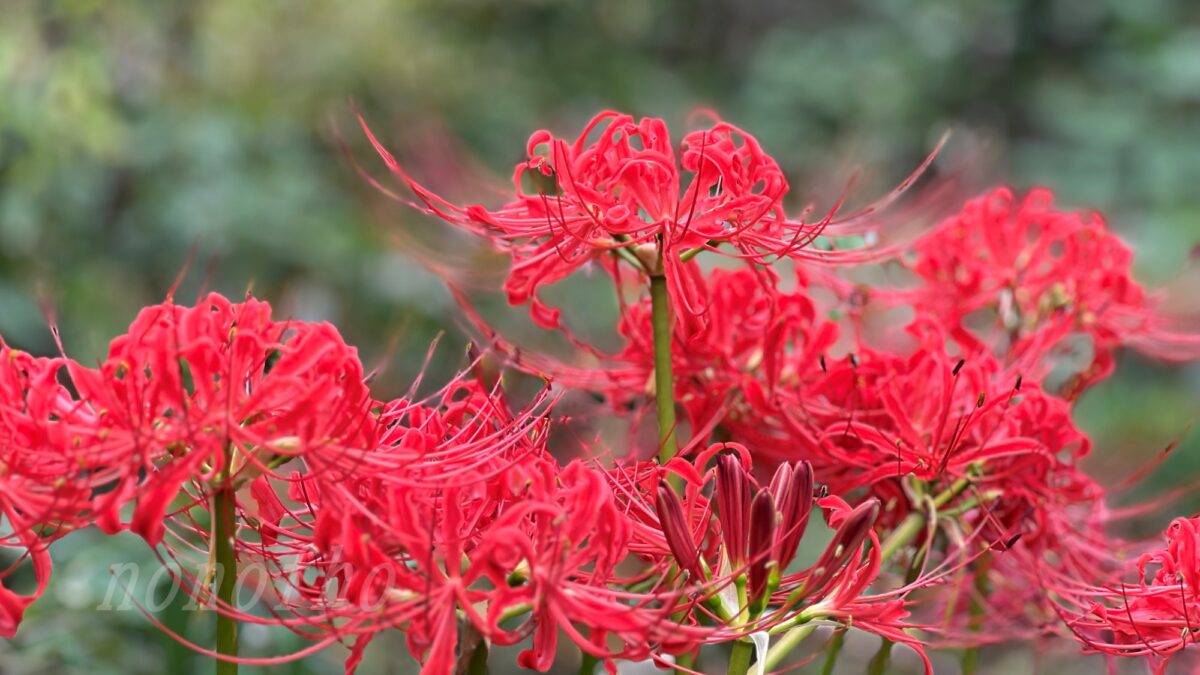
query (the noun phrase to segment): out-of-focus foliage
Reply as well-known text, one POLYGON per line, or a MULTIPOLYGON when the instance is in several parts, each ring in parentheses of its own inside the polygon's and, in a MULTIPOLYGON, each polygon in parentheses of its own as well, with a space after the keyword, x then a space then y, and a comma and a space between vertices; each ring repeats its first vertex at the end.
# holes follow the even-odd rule
MULTIPOLYGON (((444 372, 455 363, 462 340, 451 299, 434 276, 395 249, 389 232, 420 220, 367 187, 339 145, 373 171, 379 169, 352 123, 351 99, 391 143, 420 151, 422 168, 452 172, 471 156, 503 181, 533 127, 570 130, 601 106, 679 120, 696 106, 709 106, 753 132, 786 165, 798 195, 828 205, 857 164, 870 170, 854 194, 875 195, 905 176, 947 127, 957 132, 947 155, 966 160, 970 188, 992 180, 1051 184, 1069 205, 1102 209, 1139 250, 1139 273, 1154 284, 1177 277, 1200 233, 1200 6, 1188 0, 824 0, 819 2, 463 0, 166 3, 147 0, 7 0, 0 23, 0 331, 12 344, 37 352, 53 351, 44 308, 60 319, 66 345, 78 359, 94 358, 142 305, 160 300, 196 249, 180 295, 190 297, 204 285, 235 295, 249 287, 296 317, 333 319, 370 362, 387 365, 383 386, 396 390, 420 367, 428 341, 443 327, 452 332, 433 369, 444 372)), ((4 673, 183 672, 199 663, 134 612, 94 612, 108 582, 107 564, 130 560, 139 545, 78 535, 56 548, 61 573, 15 642, 0 647, 4 673)), ((1185 430, 1200 406, 1198 372, 1126 362, 1121 377, 1081 404, 1083 423, 1097 435, 1101 465, 1116 477, 1145 462, 1185 430)), ((367 659, 370 672, 406 672, 408 660, 382 644, 367 659)), ((1195 431, 1168 464, 1178 474, 1200 469, 1195 431)), ((160 618, 200 641, 204 622, 167 609, 160 618)), ((337 653, 270 672, 337 672, 337 653)), ((265 654, 289 648, 287 644, 256 645, 248 634, 249 651, 265 654)))

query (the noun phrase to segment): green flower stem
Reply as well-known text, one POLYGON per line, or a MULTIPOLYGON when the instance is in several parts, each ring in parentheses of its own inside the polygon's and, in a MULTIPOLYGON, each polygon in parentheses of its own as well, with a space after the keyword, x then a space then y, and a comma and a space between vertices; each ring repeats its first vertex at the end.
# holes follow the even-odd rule
POLYGON ((650 276, 650 284, 655 375, 655 394, 659 435, 659 458, 664 464, 676 455, 678 448, 676 433, 676 424, 673 371, 671 354, 672 328, 668 291, 665 276, 659 274, 650 276))
POLYGON ((822 668, 821 675, 832 675, 845 640, 846 629, 839 627, 835 632, 826 648, 826 658, 822 668))
MULTIPOLYGON (((887 561, 912 540, 926 525, 927 516, 925 510, 914 510, 895 529, 883 543, 881 547, 881 556, 883 561, 887 561)), ((962 493, 972 482, 970 478, 964 477, 957 480, 942 492, 932 499, 935 509, 944 506, 962 493)))
POLYGON ((746 675, 750 667, 751 661, 755 647, 753 643, 746 640, 738 640, 733 642, 732 646, 732 650, 727 670, 727 675, 746 675))
POLYGON ((488 666, 489 648, 486 639, 480 637, 472 653, 469 663, 467 664, 466 675, 487 675, 488 671, 488 666))
POLYGON ((791 651, 812 634, 816 627, 813 623, 799 626, 790 631, 773 646, 768 651, 764 661, 764 668, 767 673, 778 669, 791 651))
MULTIPOLYGON (((969 629, 974 632, 980 632, 985 616, 984 600, 990 592, 988 576, 991 568, 992 560, 990 552, 985 552, 977 559, 976 564, 974 583, 974 592, 971 598, 969 613, 969 629)), ((964 653, 962 659, 962 675, 974 675, 977 669, 979 654, 979 647, 969 647, 964 653)))
MULTIPOLYGON (((688 262, 697 255, 709 249, 704 246, 699 246, 697 247, 686 251, 680 255, 680 262, 684 263, 688 262)), ((717 240, 709 240, 707 243, 709 247, 715 247, 721 243, 717 240)))
MULTIPOLYGON (((212 539, 219 578, 217 596, 222 606, 234 606, 237 581, 237 561, 234 548, 235 526, 235 491, 226 483, 217 489, 212 498, 212 539)), ((237 622, 227 612, 218 610, 216 622, 216 632, 217 652, 222 655, 237 656, 238 652, 237 622)), ((238 663, 217 659, 216 664, 216 675, 238 675, 238 663)))
POLYGON ((869 663, 867 673, 869 675, 883 675, 887 672, 887 668, 890 661, 890 655, 893 643, 891 640, 884 638, 882 643, 879 649, 869 663))

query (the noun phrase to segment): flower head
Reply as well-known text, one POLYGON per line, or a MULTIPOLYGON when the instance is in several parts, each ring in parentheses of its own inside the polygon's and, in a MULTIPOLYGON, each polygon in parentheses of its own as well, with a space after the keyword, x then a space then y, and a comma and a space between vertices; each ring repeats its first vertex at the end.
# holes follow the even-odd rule
POLYGON ((1040 379, 1047 370, 1045 356, 1071 332, 1089 335, 1095 349, 1094 363, 1083 371, 1074 386, 1075 392, 1108 374, 1112 367, 1112 349, 1129 344, 1160 358, 1187 360, 1200 356, 1200 339, 1174 329, 1168 319, 1158 313, 1157 302, 1131 277, 1132 250, 1109 230, 1100 214, 1055 209, 1051 191, 1037 188, 1020 198, 1007 188, 998 188, 967 203, 961 212, 946 220, 914 247, 917 257, 913 270, 928 284, 914 296, 920 311, 945 323, 965 345, 1007 344, 1005 349, 1030 377, 1040 379), (983 313, 993 320, 982 324, 975 317, 983 313))
MULTIPOLYGON (((686 134, 677 150, 665 122, 606 110, 595 116, 572 141, 543 130, 534 131, 526 145, 526 159, 515 165, 511 200, 498 208, 455 205, 414 180, 360 119, 365 133, 384 162, 417 196, 416 207, 488 240, 513 259, 505 289, 511 304, 530 304, 531 318, 546 328, 561 328, 560 312, 541 303, 537 292, 593 262, 617 275, 618 259, 630 263, 639 274, 665 276, 678 312, 694 315, 705 311, 689 281, 688 262, 702 250, 717 251, 743 261, 764 264, 786 256, 807 256, 806 248, 823 234, 861 234, 870 229, 870 217, 882 203, 836 220, 833 214, 813 222, 787 216, 782 203, 790 187, 778 164, 749 133, 710 114, 712 125, 686 134)), ((863 252, 821 251, 811 257, 832 262, 847 253, 862 259, 863 252)), ((912 178, 883 202, 894 200, 912 178)))
POLYGON ((1164 534, 1165 546, 1142 554, 1130 571, 1136 573, 1136 582, 1090 587, 1083 583, 1068 588, 1058 596, 1064 598, 1064 607, 1060 609, 1067 626, 1087 650, 1121 657, 1145 657, 1154 663, 1156 673, 1166 673, 1169 663, 1182 661, 1183 650, 1200 639, 1200 517, 1174 519, 1164 534))

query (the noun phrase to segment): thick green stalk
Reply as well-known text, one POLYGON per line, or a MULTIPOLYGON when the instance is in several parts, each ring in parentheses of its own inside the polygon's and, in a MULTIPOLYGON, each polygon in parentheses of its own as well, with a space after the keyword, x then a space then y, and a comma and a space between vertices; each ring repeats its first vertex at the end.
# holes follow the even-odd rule
POLYGON ((667 284, 665 276, 658 274, 650 277, 655 376, 655 393, 659 434, 659 460, 664 463, 674 457, 677 452, 676 422, 673 372, 671 352, 672 331, 671 314, 667 284))
MULTIPOLYGON (((235 526, 235 493, 226 482, 213 493, 212 520, 212 540, 219 577, 217 596, 222 606, 231 608, 235 603, 235 594, 237 582, 237 562, 234 548, 235 526)), ((218 610, 216 624, 216 640, 217 652, 223 655, 238 656, 237 622, 226 611, 218 610)), ((238 675, 238 663, 217 659, 216 664, 216 675, 238 675)))
POLYGON ((885 638, 880 647, 870 662, 867 671, 868 675, 883 675, 887 672, 887 668, 890 661, 890 655, 893 643, 892 641, 885 638))
MULTIPOLYGON (((984 600, 990 592, 988 576, 991 568, 992 561, 990 552, 985 552, 977 559, 974 572, 974 592, 971 598, 969 614, 969 629, 974 632, 979 632, 982 628, 985 616, 984 600)), ((962 660, 962 675, 974 675, 977 669, 979 653, 979 647, 970 647, 964 652, 962 660)))
POLYGON ((743 640, 738 640, 733 642, 730 658, 727 670, 727 675, 746 675, 750 667, 751 661, 755 647, 753 643, 743 640))
POLYGON ((489 648, 486 640, 480 637, 473 651, 467 667, 466 675, 487 675, 488 671, 488 664, 489 648))
POLYGON ((594 656, 585 652, 586 653, 582 653, 580 666, 578 671, 580 675, 594 675, 596 667, 598 663, 598 659, 594 656))
POLYGON ((826 658, 822 668, 821 675, 832 675, 845 640, 846 629, 840 628, 835 631, 826 649, 826 658))
POLYGON ((978 647, 970 647, 965 650, 962 658, 961 667, 962 675, 974 675, 977 670, 979 651, 978 647))
POLYGON ((816 625, 808 624, 799 626, 791 630, 772 647, 768 651, 764 663, 764 671, 771 672, 779 668, 790 652, 813 633, 816 625))

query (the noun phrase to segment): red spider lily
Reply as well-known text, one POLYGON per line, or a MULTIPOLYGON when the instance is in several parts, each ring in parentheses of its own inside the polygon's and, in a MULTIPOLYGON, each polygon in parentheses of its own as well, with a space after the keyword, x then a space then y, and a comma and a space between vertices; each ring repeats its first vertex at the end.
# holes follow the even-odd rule
MULTIPOLYGON (((628 526, 599 473, 574 462, 558 474, 558 487, 544 489, 540 506, 527 501, 528 509, 540 511, 533 519, 533 532, 513 538, 497 533, 493 545, 510 551, 522 546, 522 559, 528 562, 528 584, 502 586, 498 606, 524 601, 535 608, 529 621, 537 623, 533 650, 522 656, 521 664, 544 672, 551 665, 559 627, 587 653, 605 659, 616 657, 646 659, 657 651, 676 652, 694 645, 707 631, 677 625, 670 617, 671 603, 660 601, 655 594, 639 594, 621 590, 615 567, 625 556, 628 526), (619 639, 625 648, 615 655, 604 641, 608 635, 619 639), (585 637, 576 626, 586 626, 589 634, 585 637)), ((496 584, 510 573, 500 567, 492 577, 496 584)), ((511 523, 523 511, 518 508, 505 519, 511 523)))
POLYGON ((1155 673, 1166 673, 1168 667, 1186 647, 1200 639, 1200 518, 1176 518, 1165 532, 1166 547, 1143 554, 1138 560, 1135 569, 1138 580, 1132 584, 1121 583, 1117 586, 1088 588, 1083 582, 1068 588, 1060 596, 1068 605, 1061 610, 1068 627, 1087 650, 1115 656, 1149 658, 1155 665, 1155 673))
POLYGON ((297 529, 276 521, 263 524, 294 549, 310 541, 313 547, 293 570, 281 558, 276 564, 282 584, 296 585, 302 598, 292 607, 309 629, 322 630, 340 638, 398 628, 407 635, 411 653, 422 660, 424 673, 450 673, 470 645, 460 645, 460 632, 467 628, 497 644, 514 644, 532 634, 535 646, 520 658, 523 666, 545 671, 552 662, 560 629, 586 652, 600 658, 646 658, 661 651, 677 651, 696 643, 705 631, 675 624, 668 616, 673 605, 656 594, 629 592, 615 568, 628 554, 629 526, 600 473, 577 463, 562 468, 545 453, 546 426, 536 406, 514 417, 501 397, 482 388, 477 381, 464 380, 445 391, 437 407, 398 402, 384 409, 385 434, 376 453, 406 458, 386 469, 331 482, 322 476, 302 482, 308 514, 297 529), (317 582, 304 582, 305 569, 318 571, 317 582), (618 639, 625 646, 614 652, 609 638, 618 639))
MULTIPOLYGON (((11 539, 31 551, 40 588, 50 570, 44 547, 49 538, 93 522, 108 533, 128 528, 157 546, 172 522, 180 526, 173 539, 204 550, 188 533, 209 539, 191 511, 217 489, 236 490, 291 459, 302 457, 310 473, 342 476, 372 466, 377 423, 356 354, 330 325, 272 321, 268 304, 250 299, 237 305, 214 293, 190 309, 168 302, 143 310, 126 334, 113 340, 108 357, 92 370, 67 359, 37 359, 5 349, 1 388, 5 470, 2 508, 15 533, 11 539), (60 369, 69 374, 74 395, 56 380, 60 369), (186 490, 185 504, 168 514, 172 504, 186 490), (123 521, 122 509, 134 503, 131 520, 123 521)), ((199 593, 208 580, 194 580, 199 593)), ((6 592, 5 606, 15 606, 6 592)))
POLYGON ((1131 278, 1132 251, 1109 230, 1099 214, 1055 210, 1051 191, 1035 188, 1019 201, 1008 188, 998 188, 966 204, 961 213, 947 220, 915 247, 918 258, 912 269, 928 283, 925 289, 914 294, 918 310, 943 321, 963 344, 1007 342, 1007 352, 1032 377, 1046 371, 1038 362, 1071 331, 1090 335, 1095 349, 1095 362, 1078 377, 1073 393, 1111 372, 1113 347, 1129 344, 1160 358, 1185 361, 1200 357, 1200 338, 1180 332, 1156 310, 1157 303, 1131 278), (972 316, 986 309, 995 320, 983 333, 970 329, 972 316))
POLYGON ((90 438, 92 418, 88 410, 80 406, 57 378, 65 360, 37 358, 0 343, 0 515, 7 532, 0 540, 0 546, 19 549, 23 552, 10 568, 0 572, 0 582, 13 573, 24 559, 31 559, 37 586, 32 594, 24 597, 0 583, 0 637, 13 637, 26 608, 46 590, 52 568, 47 548, 50 542, 73 530, 87 525, 91 517, 90 505, 94 489, 107 485, 113 477, 108 454, 93 451, 84 441, 90 438))
MULTIPOLYGON (((1050 612, 1040 590, 1039 575, 1099 580, 1112 563, 1115 543, 1106 536, 1105 490, 1081 471, 1076 463, 1091 449, 1087 437, 1073 425, 1069 405, 1007 371, 988 353, 970 354, 963 358, 947 354, 944 334, 934 326, 914 326, 919 348, 908 357, 863 347, 852 357, 826 362, 825 368, 777 390, 775 405, 724 418, 718 427, 735 438, 757 443, 758 459, 803 459, 811 461, 816 475, 836 494, 873 496, 886 506, 878 522, 881 529, 895 528, 912 515, 926 514, 937 497, 938 509, 956 514, 939 525, 953 529, 955 545, 947 549, 939 577, 964 566, 989 547, 1012 551, 996 558, 997 597, 1005 610, 993 613, 1009 633, 1033 630, 1037 621, 1021 623, 1031 608, 1050 612), (1009 627, 1005 616, 1018 617, 1009 627)), ((957 574, 945 590, 956 620, 967 615, 970 575, 957 574)), ((925 537, 919 533, 904 559, 914 558, 925 537)), ((950 628, 959 641, 973 638, 950 628)))
MULTIPOLYGON (((684 316, 676 322, 673 353, 678 395, 685 406, 698 409, 705 406, 701 401, 720 400, 737 389, 743 400, 769 400, 780 381, 794 378, 800 373, 816 368, 821 354, 833 344, 838 332, 835 324, 818 319, 816 306, 806 293, 803 276, 799 278, 800 289, 792 292, 778 291, 780 280, 771 270, 755 271, 745 269, 736 271, 714 270, 709 276, 699 276, 695 282, 697 293, 707 309, 702 321, 690 321, 684 316)), ((619 327, 629 344, 613 359, 619 363, 629 363, 651 374, 653 361, 649 303, 644 302, 626 308, 619 327)))
POLYGON ((610 111, 596 115, 572 144, 542 129, 531 136, 526 148, 528 159, 517 165, 513 175, 514 200, 494 212, 479 206, 459 207, 439 197, 410 178, 363 124, 364 130, 390 169, 401 177, 431 213, 493 241, 513 256, 513 268, 505 287, 513 304, 532 303, 532 316, 547 327, 558 326, 557 312, 544 307, 536 298, 537 287, 557 282, 588 262, 609 259, 609 252, 643 246, 656 251, 659 262, 651 263, 657 273, 674 274, 680 252, 700 246, 712 239, 738 242, 749 251, 759 246, 780 249, 790 247, 796 238, 813 235, 814 227, 787 221, 780 204, 788 185, 775 161, 764 153, 754 138, 719 120, 711 129, 686 135, 679 160, 664 121, 651 118, 640 120, 610 111), (684 189, 680 170, 695 174, 684 189), (532 171, 533 192, 526 182, 532 171))
POLYGON ((40 358, 10 348, 0 342, 0 453, 0 488, 5 517, 16 534, 37 527, 40 536, 56 535, 86 523, 87 504, 93 489, 106 483, 109 477, 101 474, 108 458, 83 447, 93 419, 87 410, 80 406, 57 378, 65 360, 40 358))
POLYGON ((516 501, 535 459, 543 457, 544 425, 540 420, 545 393, 520 414, 513 416, 503 398, 470 379, 458 379, 441 391, 437 404, 401 399, 382 406, 377 443, 371 448, 372 470, 346 476, 318 472, 294 478, 289 491, 291 506, 281 502, 275 489, 265 485, 257 492, 259 537, 269 546, 253 552, 265 559, 279 586, 290 589, 296 626, 341 638, 356 635, 368 637, 382 628, 405 624, 415 655, 433 649, 434 673, 455 650, 441 631, 455 627, 455 604, 464 590, 457 585, 479 579, 482 566, 468 570, 447 562, 479 544, 472 532, 485 527, 499 515, 498 508, 516 501), (304 576, 315 569, 315 579, 304 576))
POLYGON ((685 134, 677 156, 665 122, 606 111, 594 117, 574 141, 558 138, 544 129, 533 133, 526 146, 527 158, 513 170, 513 199, 498 209, 453 204, 415 181, 361 120, 363 130, 389 169, 409 187, 421 203, 412 205, 490 241, 512 256, 513 264, 505 288, 512 304, 530 303, 532 319, 546 328, 561 328, 558 310, 547 307, 536 297, 540 288, 561 280, 588 263, 597 262, 615 275, 619 255, 642 273, 666 276, 677 312, 695 315, 705 311, 690 284, 685 262, 701 250, 718 251, 723 244, 732 248, 724 253, 750 262, 767 263, 785 255, 806 256, 828 261, 872 258, 860 251, 805 251, 822 234, 858 235, 869 230, 869 217, 900 194, 927 166, 933 155, 891 195, 857 214, 835 219, 833 215, 812 223, 785 215, 781 202, 790 187, 777 163, 750 134, 713 116, 712 127, 685 134))
POLYGON ((80 400, 96 417, 95 444, 111 456, 120 456, 122 473, 114 490, 96 497, 97 525, 109 532, 128 527, 154 545, 162 539, 168 507, 186 484, 239 486, 295 457, 302 457, 311 471, 344 474, 360 469, 375 441, 376 421, 356 351, 344 343, 331 325, 271 320, 269 304, 249 298, 237 304, 213 293, 189 309, 169 301, 143 310, 125 334, 113 340, 107 357, 95 370, 72 363, 67 366, 80 400), (137 501, 130 523, 122 523, 118 510, 128 501, 137 501))
POLYGON ((999 518, 1000 511, 1022 519, 1028 506, 1074 500, 1092 501, 1099 495, 1084 483, 1072 494, 1063 481, 1076 461, 1090 451, 1090 442, 1071 422, 1069 406, 1004 368, 985 352, 960 358, 946 353, 942 333, 935 327, 913 327, 922 345, 908 357, 863 347, 850 358, 827 362, 826 369, 806 378, 798 388, 783 387, 775 394, 783 403, 743 422, 721 422, 733 433, 762 443, 760 453, 781 459, 804 458, 813 462, 816 473, 836 493, 846 494, 865 487, 884 503, 896 504, 887 511, 889 520, 907 516, 903 479, 910 476, 924 482, 949 483, 968 476, 977 490, 1001 492, 1008 501, 990 514, 999 518))

